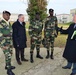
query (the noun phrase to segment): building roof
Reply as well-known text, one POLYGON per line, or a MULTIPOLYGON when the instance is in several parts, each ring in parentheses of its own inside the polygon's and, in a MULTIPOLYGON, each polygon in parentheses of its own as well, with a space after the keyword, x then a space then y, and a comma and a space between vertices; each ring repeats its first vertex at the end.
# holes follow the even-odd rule
POLYGON ((71 15, 69 14, 59 14, 57 15, 55 16, 67 15, 71 15))

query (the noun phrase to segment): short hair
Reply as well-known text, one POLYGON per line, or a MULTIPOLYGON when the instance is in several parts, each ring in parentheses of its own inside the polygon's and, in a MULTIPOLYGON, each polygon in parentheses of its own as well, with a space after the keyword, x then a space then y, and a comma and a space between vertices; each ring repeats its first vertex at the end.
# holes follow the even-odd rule
POLYGON ((19 14, 18 17, 18 18, 25 15, 22 14, 19 14))

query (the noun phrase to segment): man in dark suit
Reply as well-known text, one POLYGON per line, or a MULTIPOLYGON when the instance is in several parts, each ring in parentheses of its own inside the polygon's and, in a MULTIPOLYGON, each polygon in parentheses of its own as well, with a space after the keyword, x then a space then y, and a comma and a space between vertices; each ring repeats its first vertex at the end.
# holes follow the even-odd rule
POLYGON ((22 64, 20 60, 20 56, 21 58, 21 60, 24 61, 28 61, 28 60, 24 58, 24 48, 28 47, 26 45, 27 38, 26 37, 25 23, 24 20, 24 15, 23 14, 19 14, 18 16, 18 20, 17 21, 13 23, 12 27, 13 31, 13 36, 12 34, 13 39, 13 43, 16 53, 16 59, 19 65, 21 65, 22 64))
POLYGON ((61 68, 66 69, 71 69, 71 68, 73 64, 72 73, 69 75, 76 75, 76 14, 75 16, 74 14, 73 23, 71 23, 69 27, 67 27, 69 28, 65 30, 61 28, 60 30, 61 34, 68 34, 68 36, 65 48, 63 55, 63 56, 67 61, 67 65, 61 68))

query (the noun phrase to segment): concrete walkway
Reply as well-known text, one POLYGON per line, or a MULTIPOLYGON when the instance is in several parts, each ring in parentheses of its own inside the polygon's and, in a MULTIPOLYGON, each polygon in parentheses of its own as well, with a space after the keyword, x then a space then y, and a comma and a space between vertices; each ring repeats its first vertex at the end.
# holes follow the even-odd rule
MULTIPOLYGON (((36 58, 36 49, 34 52, 34 63, 30 63, 30 61, 28 62, 22 62, 22 65, 18 65, 15 59, 15 52, 13 49, 12 63, 12 65, 16 66, 16 69, 12 71, 16 74, 14 75, 70 75, 71 71, 72 70, 66 70, 62 69, 62 66, 66 65, 66 60, 62 58, 63 50, 63 48, 60 48, 56 47, 54 53, 54 60, 52 60, 49 58, 50 59, 45 59, 46 53, 46 49, 45 48, 41 48, 41 55, 45 58, 43 60, 36 58)), ((1 49, 0 50, 0 75, 7 75, 6 72, 5 68, 4 70, 5 64, 4 62, 5 58, 4 60, 4 55, 1 49)), ((25 50, 25 56, 28 60, 30 57, 30 49, 28 48, 26 49, 25 50)))

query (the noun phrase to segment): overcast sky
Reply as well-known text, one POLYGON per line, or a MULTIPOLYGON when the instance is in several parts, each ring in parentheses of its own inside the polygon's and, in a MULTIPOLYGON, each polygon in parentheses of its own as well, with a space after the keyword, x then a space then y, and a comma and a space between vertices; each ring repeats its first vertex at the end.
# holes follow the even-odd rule
MULTIPOLYGON (((72 9, 76 8, 76 0, 48 0, 48 4, 47 9, 52 8, 54 9, 56 14, 64 14, 62 13, 69 14, 70 13, 70 9, 72 9)), ((20 0, 0 0, 0 12, 4 11, 2 10, 7 10, 11 12, 12 13, 19 13, 17 14, 22 13, 22 14, 26 13, 27 5, 27 0, 25 0, 25 4, 20 0)))

